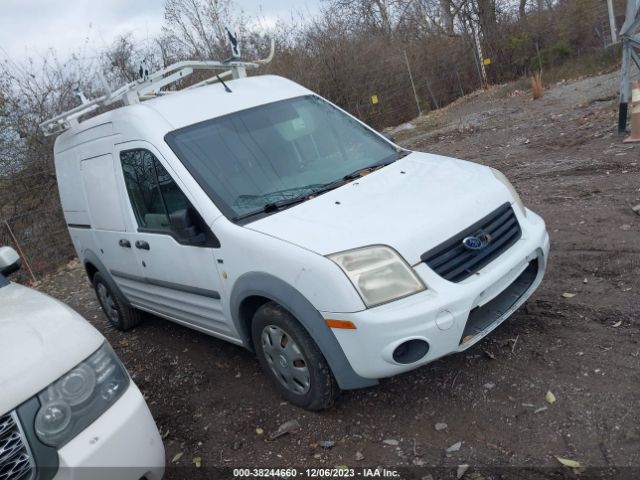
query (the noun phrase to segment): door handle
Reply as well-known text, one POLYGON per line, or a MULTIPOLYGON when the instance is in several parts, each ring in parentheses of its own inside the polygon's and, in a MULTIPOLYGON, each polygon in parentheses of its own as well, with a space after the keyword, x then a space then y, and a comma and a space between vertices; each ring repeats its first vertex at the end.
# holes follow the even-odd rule
POLYGON ((135 242, 135 244, 136 248, 146 250, 150 250, 150 246, 149 246, 148 242, 139 240, 135 242))
POLYGON ((120 247, 127 248, 131 248, 131 242, 126 239, 120 239, 118 243, 120 247))

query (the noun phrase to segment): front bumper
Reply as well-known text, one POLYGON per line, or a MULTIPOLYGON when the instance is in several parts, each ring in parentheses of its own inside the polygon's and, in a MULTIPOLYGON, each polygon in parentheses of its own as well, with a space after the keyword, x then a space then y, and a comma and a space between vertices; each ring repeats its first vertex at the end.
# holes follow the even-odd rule
POLYGON ((527 216, 517 215, 523 232, 520 240, 473 276, 459 283, 448 282, 436 274, 423 263, 413 267, 428 287, 424 292, 377 307, 353 313, 321 312, 326 319, 350 320, 358 327, 354 330, 333 329, 334 333, 352 367, 357 374, 365 378, 374 379, 392 376, 421 366, 451 353, 462 351, 476 343, 498 326, 529 298, 539 285, 545 273, 549 248, 549 239, 543 220, 528 209, 527 216), (400 363, 394 360, 393 354, 397 347, 410 340, 420 340, 428 343, 429 348, 425 356, 411 363, 400 363))
POLYGON ((160 480, 164 474, 165 454, 163 444, 154 421, 143 397, 136 385, 132 381, 129 387, 119 400, 94 422, 58 451, 59 461, 59 469, 54 479, 59 480, 91 479, 96 480, 137 480, 144 477, 149 480, 160 480))

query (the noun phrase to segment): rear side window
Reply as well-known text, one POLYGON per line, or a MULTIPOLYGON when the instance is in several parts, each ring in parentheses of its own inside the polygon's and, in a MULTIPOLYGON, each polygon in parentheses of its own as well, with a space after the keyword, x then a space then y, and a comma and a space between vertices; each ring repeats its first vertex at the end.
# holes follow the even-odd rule
POLYGON ((190 208, 190 203, 165 169, 150 151, 142 149, 121 152, 120 156, 127 191, 139 226, 143 228, 154 230, 170 230, 169 215, 178 210, 190 208))

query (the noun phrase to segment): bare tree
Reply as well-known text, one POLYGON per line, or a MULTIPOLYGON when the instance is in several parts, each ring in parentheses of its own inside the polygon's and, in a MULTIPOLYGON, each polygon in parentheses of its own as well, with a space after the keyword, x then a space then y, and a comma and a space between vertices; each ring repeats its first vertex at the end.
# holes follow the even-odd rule
POLYGON ((525 13, 526 5, 526 0, 519 0, 519 8, 518 10, 520 19, 523 20, 526 18, 526 11, 525 13))
POLYGON ((149 43, 137 43, 131 34, 125 34, 115 39, 111 46, 102 52, 100 65, 98 66, 102 71, 106 79, 110 82, 112 87, 116 87, 122 84, 131 82, 139 78, 139 72, 141 65, 145 65, 149 70, 153 71, 161 68, 166 64, 165 60, 166 48, 161 39, 157 39, 149 43))
POLYGON ((244 32, 244 23, 242 14, 235 14, 233 0, 167 0, 165 6, 165 25, 163 29, 163 42, 173 54, 183 58, 187 57, 204 59, 223 58, 229 55, 227 40, 226 28, 237 29, 241 36, 244 32))

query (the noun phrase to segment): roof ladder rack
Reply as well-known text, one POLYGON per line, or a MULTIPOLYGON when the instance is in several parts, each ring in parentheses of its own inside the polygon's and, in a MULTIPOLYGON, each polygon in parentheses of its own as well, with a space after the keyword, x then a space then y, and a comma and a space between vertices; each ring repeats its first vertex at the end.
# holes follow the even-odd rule
MULTIPOLYGON (((274 55, 274 42, 272 38, 270 48, 270 52, 267 58, 250 62, 234 57, 224 61, 202 61, 188 60, 175 63, 137 80, 124 85, 117 89, 94 99, 87 99, 81 94, 82 104, 45 121, 39 125, 45 136, 55 135, 64 131, 79 123, 79 118, 102 107, 121 101, 126 105, 136 104, 148 99, 175 92, 161 90, 166 86, 184 79, 197 70, 206 71, 215 71, 213 75, 200 82, 185 88, 191 89, 217 82, 222 77, 230 77, 234 79, 246 77, 246 69, 255 68, 270 62, 274 55)), ((106 80, 102 82, 106 85, 106 80)))

